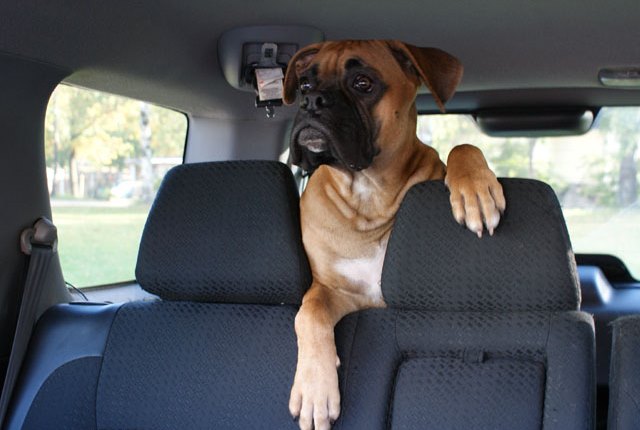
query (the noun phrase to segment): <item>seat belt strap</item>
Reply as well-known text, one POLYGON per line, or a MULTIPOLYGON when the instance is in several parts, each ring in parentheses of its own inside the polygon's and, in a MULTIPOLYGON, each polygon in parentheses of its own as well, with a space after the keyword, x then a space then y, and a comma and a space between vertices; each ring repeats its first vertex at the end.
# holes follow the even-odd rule
POLYGON ((36 322, 38 306, 52 257, 57 251, 57 229, 51 221, 43 217, 38 220, 32 228, 25 229, 22 233, 20 239, 21 250, 25 255, 30 255, 27 273, 10 356, 0 400, 0 424, 4 423, 10 400, 28 345, 30 338, 36 322))

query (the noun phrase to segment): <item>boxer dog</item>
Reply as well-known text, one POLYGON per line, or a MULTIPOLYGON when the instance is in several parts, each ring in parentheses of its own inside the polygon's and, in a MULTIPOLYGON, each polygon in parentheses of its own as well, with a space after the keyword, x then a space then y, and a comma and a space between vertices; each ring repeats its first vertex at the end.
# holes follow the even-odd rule
POLYGON ((344 315, 361 309, 385 306, 380 285, 382 267, 387 244, 397 211, 406 193, 414 184, 427 180, 444 179, 449 190, 453 217, 481 237, 484 225, 492 235, 506 206, 502 189, 479 149, 470 145, 460 145, 452 150, 445 166, 434 149, 420 142, 416 135, 417 113, 415 102, 418 87, 424 82, 442 111, 462 77, 462 66, 456 58, 436 48, 419 48, 397 41, 330 41, 311 45, 298 51, 291 60, 284 81, 283 100, 291 105, 299 93, 300 107, 292 129, 290 146, 291 162, 312 173, 300 202, 303 243, 310 262, 313 280, 295 320, 298 349, 298 361, 289 404, 290 413, 297 418, 301 429, 328 430, 341 411, 337 369, 339 365, 334 338, 334 326, 344 315))

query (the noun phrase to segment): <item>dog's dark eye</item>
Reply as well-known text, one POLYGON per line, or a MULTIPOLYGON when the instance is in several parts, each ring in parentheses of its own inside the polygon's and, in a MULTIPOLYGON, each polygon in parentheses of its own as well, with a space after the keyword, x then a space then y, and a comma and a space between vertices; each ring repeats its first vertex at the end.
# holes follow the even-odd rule
POLYGON ((304 94, 309 91, 313 88, 311 83, 305 78, 301 78, 299 82, 299 87, 302 94, 304 94))
POLYGON ((372 89, 372 82, 370 78, 368 76, 360 74, 361 75, 357 75, 352 84, 353 88, 357 90, 358 91, 367 93, 371 91, 372 89))

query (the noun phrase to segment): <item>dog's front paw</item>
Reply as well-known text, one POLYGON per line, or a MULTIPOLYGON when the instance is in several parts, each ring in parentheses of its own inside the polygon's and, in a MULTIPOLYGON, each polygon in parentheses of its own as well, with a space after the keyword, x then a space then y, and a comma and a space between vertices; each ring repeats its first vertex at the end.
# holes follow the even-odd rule
POLYGON ((471 171, 458 176, 448 173, 445 182, 451 193, 450 200, 454 217, 459 224, 464 225, 470 230, 481 237, 485 225, 490 235, 492 235, 500 220, 501 214, 505 211, 506 205, 503 190, 494 173, 488 167, 471 171))
POLYGON ((340 413, 340 396, 338 384, 338 377, 336 368, 339 363, 339 359, 319 361, 317 357, 312 359, 299 360, 289 403, 289 409, 294 419, 298 419, 300 430, 329 430, 340 413))

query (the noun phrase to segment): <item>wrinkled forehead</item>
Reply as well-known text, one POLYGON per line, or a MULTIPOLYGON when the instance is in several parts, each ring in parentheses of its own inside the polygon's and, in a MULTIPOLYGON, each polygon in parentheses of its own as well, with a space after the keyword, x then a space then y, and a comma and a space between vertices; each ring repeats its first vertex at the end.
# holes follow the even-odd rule
POLYGON ((355 41, 347 41, 327 42, 321 45, 320 49, 306 67, 301 72, 313 68, 320 79, 326 79, 341 73, 348 68, 360 65, 377 69, 384 68, 385 70, 401 72, 400 68, 391 52, 389 47, 384 41, 374 40, 359 40, 355 41))

